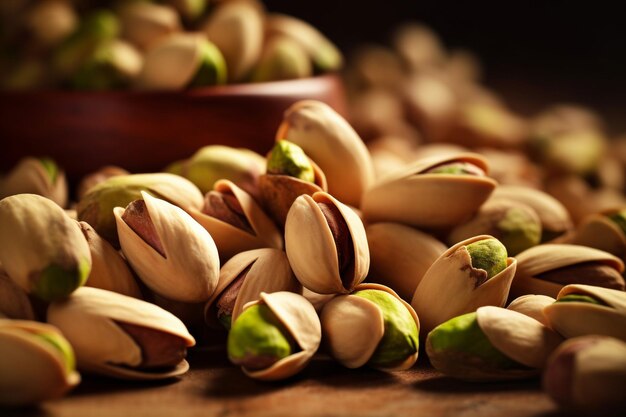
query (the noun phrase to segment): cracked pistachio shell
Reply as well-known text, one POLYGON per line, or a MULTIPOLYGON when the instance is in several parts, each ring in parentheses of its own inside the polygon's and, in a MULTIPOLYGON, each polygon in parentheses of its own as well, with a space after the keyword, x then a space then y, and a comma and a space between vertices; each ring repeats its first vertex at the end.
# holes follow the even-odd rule
POLYGON ((268 306, 272 312, 285 327, 297 345, 296 349, 288 356, 281 359, 268 368, 259 370, 250 370, 242 367, 245 374, 255 379, 266 380, 278 380, 287 378, 294 375, 304 369, 318 349, 321 341, 321 326, 317 313, 311 304, 301 295, 285 291, 271 293, 261 293, 259 300, 249 303, 243 307, 244 310, 252 305, 264 304, 268 306))
POLYGON ((189 209, 189 214, 208 231, 214 240, 217 247, 222 261, 228 260, 237 254, 244 251, 265 247, 283 249, 283 236, 271 219, 265 213, 252 196, 228 180, 220 180, 215 183, 214 190, 235 197, 240 205, 244 216, 253 230, 253 234, 243 230, 224 221, 208 215, 194 208, 189 209))
POLYGON ((65 297, 77 288, 84 284, 91 269, 91 258, 89 248, 77 224, 57 204, 46 198, 33 194, 20 194, 0 200, 0 262, 8 275, 25 291, 47 301, 65 297))
POLYGON ((129 296, 141 299, 143 298, 139 287, 128 265, 119 252, 112 247, 106 240, 102 239, 88 223, 84 222, 79 222, 80 228, 89 246, 92 260, 92 268, 85 285, 91 287, 103 289, 129 296))
POLYGON ((507 307, 507 309, 521 313, 534 319, 549 327, 550 326, 544 314, 544 308, 549 305, 553 304, 556 300, 549 296, 533 294, 527 294, 514 299, 507 307))
POLYGON ((440 255, 448 249, 445 245, 430 235, 410 227, 394 223, 378 223, 366 226, 366 231, 371 261, 369 273, 370 280, 390 287, 404 300, 410 302, 416 289, 425 273, 440 255))
POLYGON ((304 100, 294 104, 286 111, 282 122, 278 129, 276 136, 277 140, 285 139, 298 145, 304 150, 306 154, 318 164, 326 176, 328 183, 328 192, 346 204, 358 207, 364 192, 374 183, 374 168, 368 150, 360 137, 342 116, 325 103, 311 100, 304 100))
POLYGON ((79 369, 99 374, 125 379, 148 380, 168 378, 184 374, 190 366, 184 359, 170 368, 140 369, 147 356, 146 349, 152 349, 164 355, 171 354, 171 344, 189 347, 194 345, 195 341, 181 321, 173 315, 154 304, 101 289, 84 287, 65 300, 54 302, 48 308, 48 322, 58 327, 70 342, 75 351, 79 369), (133 336, 123 329, 122 325, 130 325, 145 329, 144 334, 133 336))
POLYGON ((211 235, 187 213, 180 208, 163 200, 151 196, 146 192, 141 192, 148 213, 164 251, 164 256, 149 244, 122 219, 125 209, 120 207, 114 209, 122 250, 133 269, 147 286, 156 293, 171 300, 191 303, 205 301, 209 299, 216 287, 219 275, 219 258, 217 249, 211 235))
MULTIPOLYGON (((372 367, 388 370, 404 370, 413 366, 417 360, 419 351, 418 346, 418 336, 420 324, 418 317, 412 307, 404 301, 390 288, 377 284, 359 284, 351 294, 339 295, 326 303, 321 313, 321 320, 324 338, 331 355, 341 364, 349 368, 357 368, 369 363, 372 367), (392 353, 378 349, 386 342, 389 350, 391 340, 385 340, 385 334, 392 325, 396 325, 394 335, 399 336, 396 332, 401 332, 405 343, 413 343, 413 352, 392 363, 376 363, 376 357, 388 356, 392 353), (385 293, 397 300, 390 311, 383 311, 384 305, 380 305, 369 298, 356 295, 363 290, 374 290, 385 293), (399 317, 390 318, 386 315, 397 313, 396 308, 405 308, 407 314, 403 314, 399 317)), ((407 349, 407 345, 402 348, 407 349)))
POLYGON ((30 300, 24 290, 17 285, 2 269, 0 264, 0 318, 5 317, 5 318, 25 320, 34 320, 36 319, 34 310, 30 300))
POLYGON ((510 285, 515 275, 517 261, 510 257, 506 259, 506 267, 502 270, 489 278, 485 270, 472 266, 472 258, 467 246, 493 237, 486 235, 481 235, 460 242, 445 251, 431 266, 424 275, 413 296, 411 304, 420 318, 423 335, 445 321, 462 314, 471 312, 482 306, 504 306, 508 297, 510 285))
MULTIPOLYGON (((348 293, 367 276, 370 263, 370 257, 366 234, 362 221, 353 209, 343 204, 327 193, 319 192, 311 196, 303 195, 297 198, 289 211, 285 226, 285 243, 287 255, 290 263, 296 276, 303 286, 319 294, 348 293), (346 228, 350 235, 351 246, 346 247, 347 253, 339 254, 336 241, 330 226, 323 212, 318 203, 323 203, 333 207, 339 216, 338 223, 345 223, 346 228), (340 271, 339 256, 349 256, 349 266, 345 271, 340 271)), ((348 236, 339 236, 339 240, 348 239, 348 236)))
POLYGON ((493 179, 485 176, 438 173, 425 173, 430 169, 449 163, 465 162, 475 166, 487 173, 488 167, 485 159, 477 154, 461 154, 454 156, 442 156, 422 159, 382 179, 364 194, 361 208, 366 219, 370 222, 397 222, 423 228, 439 228, 453 226, 469 219, 487 199, 497 184, 493 179))
MULTIPOLYGON (((620 259, 604 251, 583 246, 564 244, 544 244, 529 249, 517 255, 518 267, 511 288, 511 297, 517 297, 527 294, 541 294, 556 297, 560 290, 565 284, 542 279, 541 275, 552 272, 561 268, 575 268, 577 264, 583 266, 591 264, 616 270, 611 275, 603 274, 594 280, 596 285, 624 285, 623 279, 619 276, 624 270, 624 264, 620 259), (597 280, 607 280, 602 282, 597 280)), ((588 271, 582 271, 577 275, 573 269, 565 277, 569 284, 583 283, 589 276, 588 271)))
POLYGON ((231 319, 234 323, 246 304, 259 300, 261 293, 272 293, 282 291, 287 291, 297 293, 301 292, 302 287, 294 275, 286 255, 281 249, 263 248, 239 253, 222 266, 217 287, 205 307, 205 320, 207 324, 215 324, 217 309, 216 303, 231 284, 245 272, 243 282, 237 293, 233 308, 231 319))
POLYGON ((28 157, 20 160, 16 166, 8 173, 4 177, 0 178, 0 199, 12 195, 26 193, 37 194, 50 199, 62 207, 67 206, 68 194, 68 190, 67 183, 64 172, 50 159, 46 158, 36 158, 28 157))
POLYGON ((529 378, 535 376, 546 364, 550 355, 563 340, 559 335, 539 322, 521 313, 494 306, 484 306, 479 308, 475 312, 454 318, 442 324, 429 333, 426 342, 426 351, 433 366, 440 371, 456 378, 473 381, 492 381, 529 378))
POLYGON ((557 302, 545 307, 544 313, 552 328, 567 338, 595 334, 614 337, 626 342, 626 292, 588 285, 571 284, 562 288, 557 297, 557 302), (570 295, 587 295, 599 301, 605 305, 578 301, 558 302, 561 298, 570 295))
POLYGON ((253 72, 252 81, 257 82, 262 82, 304 78, 312 75, 311 63, 308 56, 303 48, 296 42, 288 37, 280 36, 273 36, 265 45, 259 61, 253 72))
POLYGON ((0 406, 26 406, 61 397, 80 382, 80 375, 74 370, 74 356, 72 348, 59 331, 53 326, 32 321, 12 320, 0 319, 0 377, 0 406))
POLYGON ((179 16, 173 8, 166 5, 161 5, 148 2, 131 2, 125 4, 119 8, 118 13, 122 29, 122 36, 139 48, 143 49, 147 49, 160 39, 170 34, 181 30, 181 24, 179 16))
POLYGON ((79 202, 77 208, 78 220, 87 222, 95 229, 98 234, 116 247, 119 246, 117 231, 113 209, 117 207, 125 207, 131 202, 141 198, 141 192, 145 191, 185 209, 192 207, 199 209, 203 206, 203 196, 196 186, 191 182, 179 176, 166 173, 155 173, 153 174, 136 174, 112 177, 91 188, 79 202))
MULTIPOLYGON (((623 210, 614 209, 591 215, 585 218, 573 234, 571 238, 567 239, 568 243, 596 248, 612 254, 623 260, 626 260, 626 231, 622 228, 618 222, 612 220, 610 217, 619 216, 623 210)), ((622 213, 621 218, 623 223, 624 217, 622 213)))

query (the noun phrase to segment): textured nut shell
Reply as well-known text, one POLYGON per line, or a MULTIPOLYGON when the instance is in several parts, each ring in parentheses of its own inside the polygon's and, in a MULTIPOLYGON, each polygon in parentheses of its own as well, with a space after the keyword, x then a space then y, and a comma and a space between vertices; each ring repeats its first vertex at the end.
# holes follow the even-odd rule
POLYGON ((38 159, 28 157, 21 160, 13 170, 4 177, 0 178, 0 199, 14 194, 29 193, 38 194, 50 199, 62 207, 67 206, 68 194, 67 183, 65 175, 63 171, 59 170, 56 177, 56 181, 52 183, 48 174, 42 164, 38 159))
POLYGON ((214 323, 215 317, 212 306, 222 293, 245 269, 251 266, 238 293, 232 313, 233 323, 243 310, 244 305, 260 299, 261 293, 272 293, 282 291, 288 291, 296 293, 301 292, 301 286, 292 271, 286 255, 281 249, 263 248, 239 253, 232 258, 221 268, 218 284, 213 294, 206 304, 205 311, 205 321, 209 324, 214 323))
POLYGON ((336 294, 319 294, 310 290, 305 287, 302 287, 302 294, 314 307, 318 314, 321 312, 326 303, 336 296, 336 294))
POLYGON ((287 256, 296 276, 303 286, 319 294, 348 293, 353 288, 345 288, 339 270, 337 249, 327 222, 317 202, 324 202, 334 205, 339 211, 345 220, 352 237, 354 256, 354 270, 350 281, 353 287, 364 280, 369 270, 370 259, 368 246, 364 226, 357 214, 349 207, 343 204, 327 193, 319 192, 311 196, 303 195, 297 198, 288 213, 285 228, 285 240, 287 256))
POLYGON ((328 189, 331 194, 346 204, 358 207, 361 201, 361 196, 374 182, 374 169, 368 150, 361 139, 348 122, 344 119, 329 106, 324 103, 310 100, 297 102, 285 112, 283 121, 278 130, 276 136, 276 140, 285 139, 299 145, 307 155, 317 162, 328 178, 328 189))
POLYGON ((486 161, 482 156, 475 154, 461 154, 456 156, 440 156, 419 160, 383 179, 373 187, 364 193, 361 208, 366 219, 370 222, 390 221, 403 223, 418 227, 435 228, 453 226, 466 220, 472 216, 489 196, 497 184, 492 178, 467 175, 429 174, 420 174, 428 169, 444 163, 453 162, 469 162, 481 168, 487 173, 488 169, 486 161), (452 195, 455 201, 450 201, 452 195))
POLYGON ((301 350, 280 360, 267 369, 252 371, 243 368, 244 372, 250 377, 263 380, 275 380, 287 378, 301 371, 309 362, 319 347, 321 340, 321 327, 319 319, 312 305, 301 295, 289 292, 282 291, 270 294, 262 293, 260 300, 247 304, 244 309, 251 305, 258 304, 266 304, 291 334, 301 350))
POLYGON ((181 27, 180 18, 174 9, 170 7, 162 5, 147 3, 140 3, 134 2, 129 4, 125 4, 120 8, 119 13, 120 22, 123 28, 123 36, 135 45, 141 48, 145 49, 159 39, 173 32, 179 31, 181 27))
POLYGON ((214 190, 221 192, 226 192, 235 196, 241 207, 245 216, 253 230, 254 235, 218 219, 207 215, 196 209, 189 209, 189 214, 208 231, 214 240, 219 252, 220 258, 224 261, 229 259, 241 252, 254 249, 266 247, 283 249, 283 239, 282 235, 274 223, 265 213, 255 200, 247 193, 230 181, 226 180, 220 180, 214 184, 214 190))
MULTIPOLYGON (((606 215, 596 214, 587 217, 581 224, 568 242, 574 244, 586 246, 602 250, 612 254, 622 259, 626 259, 626 236, 619 226, 609 219, 606 215)), ((604 214, 612 214, 616 211, 608 211, 604 214)))
POLYGON ((557 300, 569 294, 578 294, 589 295, 606 303, 609 307, 588 303, 570 302, 556 303, 546 307, 544 313, 551 327, 567 338, 592 334, 597 334, 615 337, 626 342, 626 292, 587 285, 574 284, 563 287, 559 294, 557 300))
POLYGON ((216 287, 219 275, 219 259, 217 249, 209 233, 187 213, 178 207, 159 199, 152 197, 147 192, 142 192, 143 199, 164 249, 166 257, 162 256, 133 231, 122 218, 125 209, 119 207, 114 209, 122 250, 135 271, 149 288, 163 296, 172 300, 187 302, 200 302, 208 300, 216 287))
POLYGON ((507 309, 491 306, 477 308, 476 314, 478 324, 493 346, 508 357, 528 367, 541 369, 545 366, 550 355, 563 340, 561 336, 536 320, 521 313, 507 309))
POLYGON ((160 379, 173 376, 172 372, 176 372, 186 368, 182 364, 174 370, 168 370, 161 372, 154 372, 129 369, 123 366, 138 366, 142 360, 141 347, 123 330, 115 322, 123 322, 156 330, 183 338, 189 348, 196 342, 179 319, 156 305, 105 290, 83 287, 76 291, 67 300, 54 302, 48 307, 48 321, 60 329, 74 348, 79 368, 106 375, 135 379, 160 379))
POLYGON ((513 258, 508 258, 506 268, 476 288, 475 281, 471 276, 471 258, 468 252, 463 247, 474 242, 490 238, 488 235, 480 235, 458 243, 447 250, 435 261, 425 274, 416 290, 411 303, 422 323, 421 334, 425 335, 438 325, 454 317, 471 312, 482 306, 494 306, 503 307, 507 299, 511 283, 515 275, 517 261, 513 258))
POLYGON ((60 397, 80 382, 80 376, 76 371, 68 375, 64 364, 60 359, 58 351, 52 346, 35 336, 33 332, 42 332, 60 334, 58 330, 52 326, 38 322, 0 319, 0 373, 0 405, 30 405, 60 397))
POLYGON ((26 320, 35 320, 35 313, 28 297, 22 288, 21 288, 7 276, 0 264, 0 317, 4 316, 6 318, 26 320))
POLYGON ((527 294, 514 299, 507 307, 507 309, 521 313, 534 319, 540 322, 544 325, 550 327, 550 326, 543 312, 544 308, 549 305, 553 304, 556 300, 549 296, 533 294, 527 294))
POLYGON ((436 259, 447 249, 445 245, 430 235, 404 225, 393 223, 379 223, 366 226, 366 231, 371 261, 368 281, 375 282, 388 286, 398 293, 403 300, 410 301, 423 276, 436 259))

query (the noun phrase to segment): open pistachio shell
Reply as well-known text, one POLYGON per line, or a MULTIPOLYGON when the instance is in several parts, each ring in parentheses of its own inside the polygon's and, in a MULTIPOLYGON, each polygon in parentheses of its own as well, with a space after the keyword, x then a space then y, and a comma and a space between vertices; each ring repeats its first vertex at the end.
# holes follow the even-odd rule
POLYGON ((610 216, 618 214, 619 210, 610 210, 600 213, 591 215, 584 219, 577 229, 567 241, 569 243, 586 246, 602 250, 618 257, 623 260, 626 260, 626 232, 615 222, 611 220, 610 216))
POLYGON ((25 291, 16 284, 3 270, 0 264, 0 318, 5 317, 5 318, 25 320, 36 320, 34 309, 25 291))
POLYGON ((75 349, 79 369, 109 376, 126 379, 148 380, 169 378, 185 373, 190 365, 183 359, 186 348, 194 345, 195 341, 180 320, 158 306, 130 297, 104 290, 85 287, 66 300, 53 303, 48 307, 48 321, 60 329, 75 349), (179 361, 175 364, 149 369, 143 367, 149 358, 148 350, 167 359, 172 356, 179 361), (126 326, 143 329, 143 333, 129 333, 126 326))
POLYGON ((62 207, 67 206, 68 192, 67 183, 64 172, 58 168, 52 160, 46 158, 40 159, 28 157, 21 160, 12 170, 0 179, 0 199, 12 195, 24 193, 38 194, 50 199, 62 207))
POLYGON ((295 274, 304 287, 321 294, 348 293, 365 278, 369 270, 370 258, 366 235, 362 221, 352 209, 326 193, 318 192, 311 196, 303 195, 297 198, 289 211, 285 226, 285 245, 288 258, 295 274), (334 224, 331 226, 320 204, 332 212, 330 215, 334 224))
POLYGON ((265 247, 283 249, 283 238, 281 233, 273 222, 265 213, 252 196, 228 180, 220 180, 214 184, 214 190, 226 195, 234 196, 241 208, 242 214, 252 229, 252 233, 232 225, 220 219, 205 214, 194 208, 189 209, 190 215, 210 233, 216 244, 222 261, 226 261, 240 252, 265 247))
POLYGON ((120 8, 118 12, 122 29, 122 36, 141 49, 147 49, 161 38, 166 36, 171 33, 181 30, 181 24, 179 16, 174 9, 168 6, 156 4, 148 2, 128 2, 120 8))
POLYGON ((487 235, 481 235, 460 242, 445 251, 428 269, 417 287, 412 299, 411 304, 420 318, 423 336, 438 325, 456 316, 474 311, 479 307, 491 305, 500 307, 504 306, 507 299, 511 283, 514 277, 517 264, 515 258, 506 258, 506 268, 485 281, 486 271, 472 266, 472 257, 465 246, 491 238, 487 235))
POLYGON ((626 341, 626 292, 593 286, 573 284, 564 287, 558 294, 557 301, 544 309, 544 313, 551 327, 567 338, 595 334, 610 336, 626 341), (590 303, 580 301, 558 302, 564 296, 573 295, 587 295, 603 304, 590 303))
POLYGON ((358 368, 368 363, 373 357, 385 334, 385 322, 382 307, 369 299, 353 294, 363 290, 374 290, 381 291, 397 299, 400 304, 406 308, 415 325, 415 352, 392 364, 373 364, 374 367, 389 370, 402 370, 410 368, 417 360, 418 356, 417 339, 419 331, 419 320, 413 308, 389 288, 378 284, 359 284, 352 294, 338 295, 326 303, 320 315, 324 337, 331 355, 340 363, 349 368, 358 368))
POLYGON ((364 194, 361 208, 366 219, 370 222, 379 222, 386 221, 403 223, 417 227, 438 228, 453 226, 469 219, 489 196, 497 184, 494 180, 485 176, 436 173, 427 173, 426 171, 445 164, 454 163, 469 163, 487 173, 488 169, 485 159, 476 154, 461 154, 454 156, 445 156, 422 159, 383 179, 364 194))
POLYGON ((51 325, 30 321, 0 319, 0 371, 0 406, 19 406, 34 405, 41 402, 58 398, 62 396, 80 382, 80 376, 74 369, 72 349, 57 329, 51 325))
POLYGON ((215 324, 220 299, 230 290, 231 285, 237 285, 238 278, 243 280, 236 292, 228 295, 235 298, 232 307, 231 320, 235 321, 247 303, 259 300, 261 293, 272 293, 280 291, 288 291, 296 293, 301 292, 301 286, 292 271, 285 253, 279 249, 264 248, 239 253, 230 259, 221 269, 217 288, 205 306, 205 321, 209 324, 215 324))
POLYGON ((556 297, 563 286, 567 284, 587 283, 595 285, 612 287, 619 286, 623 289, 624 282, 620 275, 624 270, 624 264, 620 259, 606 252, 583 246, 563 244, 544 244, 529 249, 517 255, 518 267, 511 289, 511 298, 527 294, 541 294, 556 297), (572 268, 563 278, 567 280, 565 284, 542 279, 542 274, 549 274, 562 268, 572 268), (586 269, 577 274, 575 270, 576 265, 602 268, 607 270, 592 277, 586 269))
POLYGON ((368 281, 382 284, 391 287, 404 301, 410 301, 423 276, 438 257, 448 249, 445 245, 430 235, 410 227, 395 223, 377 223, 366 226, 366 231, 371 260, 368 281))
POLYGON ((159 294, 172 300, 192 303, 205 301, 209 299, 216 287, 219 274, 219 259, 217 249, 211 235, 188 214, 181 209, 163 200, 151 196, 145 192, 141 192, 148 213, 164 252, 164 255, 148 243, 123 220, 125 209, 118 207, 114 208, 122 250, 134 270, 149 288, 159 294))
POLYGON ((540 322, 546 326, 550 327, 550 326, 543 312, 545 307, 554 303, 555 299, 549 296, 533 294, 527 294, 519 297, 513 300, 507 307, 507 309, 521 313, 530 317, 540 322))
POLYGON ((290 292, 282 291, 269 294, 261 293, 259 300, 249 303, 243 307, 244 310, 252 305, 262 304, 267 305, 278 319, 286 328, 297 345, 298 349, 288 356, 276 362, 268 368, 259 370, 250 370, 243 368, 244 373, 253 378, 263 380, 277 380, 287 378, 301 371, 309 362, 319 347, 321 340, 321 327, 319 319, 312 305, 303 296, 290 292))

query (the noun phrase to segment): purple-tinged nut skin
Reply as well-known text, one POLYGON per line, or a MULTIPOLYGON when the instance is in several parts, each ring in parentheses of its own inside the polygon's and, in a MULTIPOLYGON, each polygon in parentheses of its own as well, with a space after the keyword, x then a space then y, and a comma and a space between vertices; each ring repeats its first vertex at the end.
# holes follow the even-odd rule
POLYGON ((219 320, 223 316, 232 316, 237 297, 247 275, 250 270, 251 266, 249 266, 241 272, 226 288, 218 298, 215 304, 217 309, 217 316, 219 320))
POLYGON ((540 274, 537 277, 544 280, 564 285, 573 284, 580 284, 591 285, 624 291, 626 286, 624 279, 620 273, 613 267, 596 262, 586 262, 560 268, 540 274))
POLYGON ((151 219, 144 200, 135 200, 127 206, 122 216, 122 220, 138 235, 149 245, 158 252, 161 256, 166 257, 165 252, 155 227, 151 219))
POLYGON ((185 340, 181 337, 145 327, 121 322, 115 322, 141 347, 142 357, 142 361, 138 369, 150 369, 172 367, 180 363, 186 356, 187 349, 185 340))
POLYGON ((220 220, 249 233, 254 234, 252 227, 247 219, 239 202, 235 196, 231 194, 222 193, 217 191, 210 191, 205 198, 205 204, 203 209, 203 213, 220 220))
POLYGON ((317 202, 328 224, 336 246, 338 257, 339 272, 342 278, 343 286, 348 289, 352 286, 352 282, 345 282, 349 277, 351 280, 354 269, 354 253, 352 236, 345 220, 336 206, 325 202, 317 202))

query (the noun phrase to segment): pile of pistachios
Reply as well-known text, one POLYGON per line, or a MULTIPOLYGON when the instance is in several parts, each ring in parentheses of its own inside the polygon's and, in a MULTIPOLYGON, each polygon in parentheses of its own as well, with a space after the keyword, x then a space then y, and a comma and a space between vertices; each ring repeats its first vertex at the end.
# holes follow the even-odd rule
POLYGON ((136 89, 145 90, 174 90, 231 83, 275 81, 302 78, 339 69, 342 65, 342 55, 332 42, 311 25, 295 17, 266 12, 262 3, 256 0, 211 1, 207 0, 122 0, 100 1, 78 0, 14 0, 0 3, 0 89, 15 90, 54 88, 85 90, 136 89))

